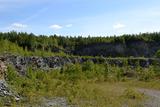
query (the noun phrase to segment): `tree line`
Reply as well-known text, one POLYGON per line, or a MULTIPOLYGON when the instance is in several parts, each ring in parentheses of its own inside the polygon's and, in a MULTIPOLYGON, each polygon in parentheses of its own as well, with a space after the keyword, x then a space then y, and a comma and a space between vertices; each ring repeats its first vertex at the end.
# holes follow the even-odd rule
POLYGON ((13 31, 9 32, 4 32, 6 33, 0 32, 0 40, 7 40, 11 42, 16 44, 21 47, 25 50, 34 51, 38 50, 54 52, 64 51, 68 50, 70 51, 80 46, 83 46, 91 44, 102 43, 117 43, 126 44, 130 42, 138 41, 151 42, 159 42, 160 40, 160 32, 148 33, 130 34, 125 34, 121 36, 115 36, 117 35, 112 36, 100 37, 90 37, 92 36, 85 37, 79 36, 75 37, 69 36, 57 36, 56 34, 48 36, 46 35, 36 35, 32 33, 20 32, 13 31))

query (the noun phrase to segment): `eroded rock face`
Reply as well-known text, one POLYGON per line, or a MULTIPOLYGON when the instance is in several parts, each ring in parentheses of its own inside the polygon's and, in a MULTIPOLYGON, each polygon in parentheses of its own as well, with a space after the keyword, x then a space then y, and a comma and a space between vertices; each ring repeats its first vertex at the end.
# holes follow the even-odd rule
MULTIPOLYGON (((121 67, 128 65, 133 67, 138 66, 144 67, 148 67, 153 64, 160 64, 160 59, 152 58, 140 58, 142 59, 136 58, 103 58, 105 57, 97 58, 90 58, 74 57, 60 56, 44 57, 30 56, 27 57, 15 55, 4 55, 6 56, 1 56, 0 58, 4 58, 2 59, 8 64, 10 64, 14 66, 21 75, 25 75, 28 68, 31 67, 33 68, 31 69, 40 69, 46 71, 53 69, 59 69, 65 65, 68 64, 80 63, 80 64, 85 62, 87 61, 91 61, 95 63, 101 63, 105 64, 114 65, 121 67)), ((2 61, 1 60, 0 67, 0 73, 3 78, 4 73, 6 69, 6 68, 2 61)))
POLYGON ((11 97, 15 98, 15 100, 19 100, 19 96, 17 95, 9 89, 7 83, 6 84, 5 80, 0 80, 0 97, 10 96, 11 97))
POLYGON ((142 40, 132 40, 124 43, 120 42, 111 43, 113 42, 107 43, 102 43, 104 42, 99 43, 95 43, 84 45, 80 45, 75 48, 71 53, 75 55, 90 56, 98 56, 102 55, 106 57, 130 57, 128 56, 140 57, 144 56, 145 57, 153 57, 157 51, 158 50, 160 49, 160 42, 159 42, 154 41, 146 42, 142 40))
MULTIPOLYGON (((11 90, 8 86, 5 80, 5 76, 7 69, 7 65, 6 67, 5 61, 4 63, 1 59, 0 61, 0 97, 9 97, 17 101, 21 100, 20 99, 20 97, 12 91, 11 90)), ((7 106, 10 102, 11 101, 7 101, 7 106)))
POLYGON ((7 98, 5 97, 9 98, 3 102, 4 104, 4 106, 10 106, 11 105, 11 101, 13 100, 16 101, 20 101, 21 97, 20 99, 20 96, 9 88, 5 80, 0 80, 0 98, 7 98))

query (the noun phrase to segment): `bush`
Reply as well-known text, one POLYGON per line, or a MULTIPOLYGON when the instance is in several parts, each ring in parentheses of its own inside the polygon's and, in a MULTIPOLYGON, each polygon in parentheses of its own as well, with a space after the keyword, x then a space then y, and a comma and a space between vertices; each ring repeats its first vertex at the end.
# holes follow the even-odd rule
POLYGON ((144 81, 149 81, 155 78, 156 75, 155 72, 152 67, 148 68, 145 68, 140 70, 137 75, 138 75, 139 80, 144 81))
POLYGON ((70 64, 72 65, 67 65, 64 67, 63 68, 62 73, 64 73, 66 78, 71 81, 73 82, 77 82, 75 81, 79 80, 83 78, 83 74, 81 65, 79 64, 70 64))
POLYGON ((17 81, 17 79, 19 76, 18 72, 16 72, 13 66, 8 66, 8 69, 6 75, 7 81, 17 81))
POLYGON ((143 94, 141 94, 141 93, 136 91, 136 90, 129 88, 125 90, 124 89, 123 95, 125 98, 132 99, 142 99, 143 98, 143 94))
POLYGON ((158 50, 155 55, 157 58, 160 58, 160 50, 158 50))
POLYGON ((82 70, 85 71, 94 71, 94 63, 91 61, 86 61, 88 62, 84 62, 82 65, 82 70))

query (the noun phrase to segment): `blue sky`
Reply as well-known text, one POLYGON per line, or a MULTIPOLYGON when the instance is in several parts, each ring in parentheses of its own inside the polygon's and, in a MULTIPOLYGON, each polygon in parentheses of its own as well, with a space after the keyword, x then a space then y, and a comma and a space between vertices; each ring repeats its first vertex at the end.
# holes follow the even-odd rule
POLYGON ((160 31, 160 0, 0 0, 0 31, 5 32, 13 30, 20 31, 24 31, 29 33, 32 32, 36 34, 42 34, 49 35, 53 34, 68 35, 76 36, 81 35, 85 36, 89 35, 94 36, 104 36, 115 35, 113 34, 119 35, 127 33, 152 32, 156 31, 160 31))

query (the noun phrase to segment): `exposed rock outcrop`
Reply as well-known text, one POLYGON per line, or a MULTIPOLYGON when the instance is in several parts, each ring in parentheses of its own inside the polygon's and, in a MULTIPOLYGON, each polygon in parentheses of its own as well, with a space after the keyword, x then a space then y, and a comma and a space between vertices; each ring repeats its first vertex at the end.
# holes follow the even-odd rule
POLYGON ((10 89, 5 81, 6 80, 0 80, 0 97, 4 97, 8 96, 13 98, 17 101, 21 100, 20 99, 20 97, 10 89))
MULTIPOLYGON (((0 97, 9 97, 15 99, 13 100, 19 101, 20 99, 20 97, 11 90, 8 86, 5 80, 5 74, 7 70, 7 67, 3 61, 4 60, 0 60, 0 97)), ((9 101, 6 102, 8 103, 7 106, 9 103, 9 101)))
MULTIPOLYGON (((93 58, 75 57, 69 56, 71 57, 65 56, 60 56, 44 57, 30 56, 23 57, 25 56, 11 55, 4 55, 0 57, 8 64, 10 64, 14 66, 21 75, 25 75, 28 67, 32 67, 34 69, 39 69, 47 71, 47 70, 54 69, 59 69, 65 65, 65 64, 78 63, 83 63, 87 61, 91 61, 95 63, 103 63, 111 65, 114 65, 122 67, 126 65, 132 66, 133 67, 138 66, 145 67, 149 67, 151 65, 160 64, 160 59, 152 58, 107 58, 103 57, 93 58)), ((3 68, 3 63, 2 66, 3 68)), ((2 73, 3 75, 3 72, 2 73)))
POLYGON ((158 50, 160 49, 160 42, 158 41, 152 41, 148 42, 141 40, 131 40, 133 41, 128 41, 124 43, 120 42, 116 42, 112 43, 113 42, 105 43, 95 43, 84 45, 79 45, 71 52, 75 55, 90 56, 100 56, 102 55, 108 57, 131 57, 129 56, 138 57, 143 57, 141 56, 148 57, 153 57, 157 51, 158 50))

